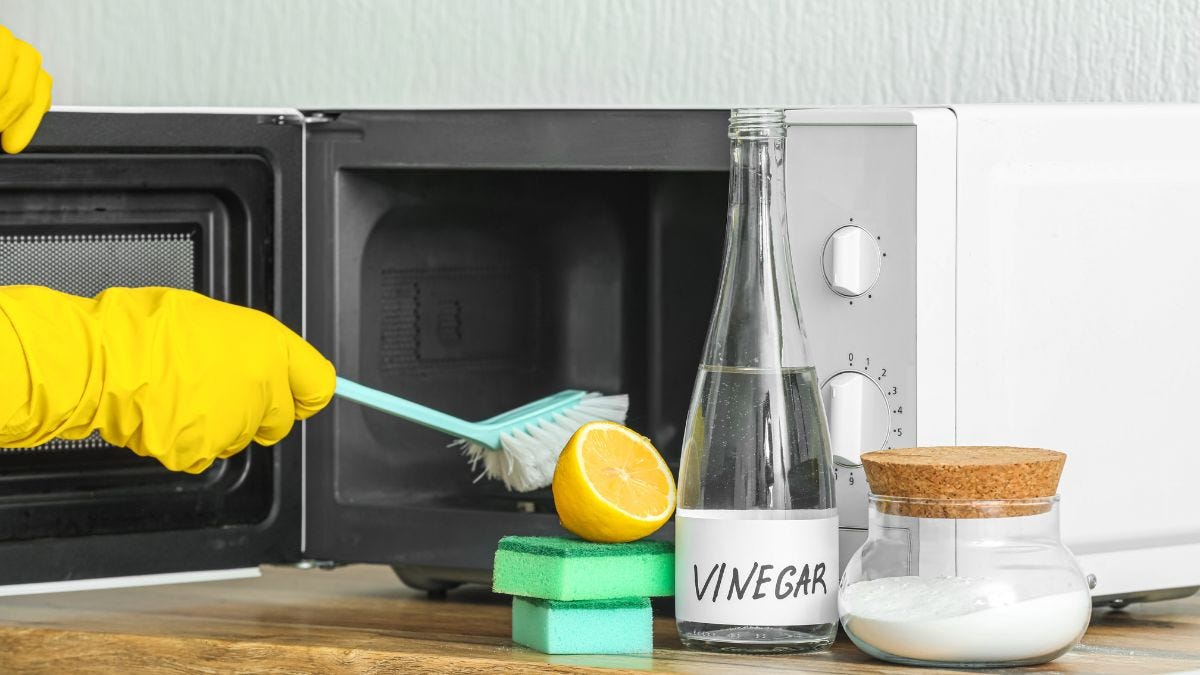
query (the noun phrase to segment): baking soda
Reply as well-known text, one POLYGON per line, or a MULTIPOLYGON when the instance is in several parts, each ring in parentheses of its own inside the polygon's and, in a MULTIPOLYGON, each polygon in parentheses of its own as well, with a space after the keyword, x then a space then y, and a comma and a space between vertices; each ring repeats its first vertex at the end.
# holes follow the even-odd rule
POLYGON ((846 630, 858 641, 887 654, 920 661, 973 663, 997 663, 1033 660, 1052 656, 1075 643, 1087 628, 1091 612, 1091 598, 1086 590, 1071 591, 1018 601, 1009 585, 994 580, 957 577, 934 578, 906 576, 858 582, 844 589, 841 600, 842 620, 846 630))

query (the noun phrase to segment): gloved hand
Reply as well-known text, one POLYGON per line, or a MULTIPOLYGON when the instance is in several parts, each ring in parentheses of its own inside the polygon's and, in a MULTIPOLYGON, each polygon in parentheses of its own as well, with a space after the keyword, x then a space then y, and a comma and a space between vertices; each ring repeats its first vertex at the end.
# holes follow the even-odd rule
POLYGON ((194 292, 162 288, 111 288, 90 299, 33 286, 0 287, 0 447, 32 447, 56 438, 82 439, 97 429, 105 441, 157 459, 170 470, 199 473, 217 459, 230 457, 253 441, 267 446, 288 435, 295 420, 308 418, 329 403, 335 388, 335 368, 316 349, 271 316, 255 310, 220 302, 194 292))
POLYGON ((29 44, 15 38, 7 28, 0 26, 0 148, 10 154, 21 152, 30 142, 45 113, 50 108, 52 79, 41 67, 41 55, 29 44))

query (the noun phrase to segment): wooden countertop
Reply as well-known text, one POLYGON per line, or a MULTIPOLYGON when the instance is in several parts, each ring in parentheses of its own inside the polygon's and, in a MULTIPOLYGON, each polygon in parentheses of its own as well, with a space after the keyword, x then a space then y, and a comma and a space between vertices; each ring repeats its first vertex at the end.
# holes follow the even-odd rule
MULTIPOLYGON (((0 672, 71 672, 152 671, 180 672, 527 672, 581 672, 608 668, 628 671, 721 672, 813 672, 840 673, 949 672, 897 667, 868 658, 841 635, 831 652, 798 656, 747 656, 714 654, 681 649, 672 619, 656 619, 654 656, 547 656, 514 645, 508 640, 510 608, 506 598, 478 589, 459 589, 444 601, 428 600, 423 593, 404 588, 385 566, 352 566, 331 571, 267 568, 259 579, 8 598, 0 598, 0 672)), ((1187 599, 1133 606, 1125 611, 1097 610, 1082 645, 1056 661, 1029 671, 1143 673, 1200 669, 1200 596, 1187 599)))

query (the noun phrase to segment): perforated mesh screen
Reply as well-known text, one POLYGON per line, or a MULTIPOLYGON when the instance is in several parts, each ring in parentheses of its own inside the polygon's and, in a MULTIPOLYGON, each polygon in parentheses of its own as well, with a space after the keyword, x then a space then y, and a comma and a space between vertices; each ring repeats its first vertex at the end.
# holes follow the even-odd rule
POLYGON ((72 294, 90 297, 109 287, 162 286, 195 290, 195 233, 164 233, 12 235, 0 234, 0 285, 32 284, 46 286, 72 294))
MULTIPOLYGON (((109 287, 160 286, 196 290, 196 261, 198 237, 195 232, 154 232, 58 234, 9 233, 0 228, 0 285, 41 285, 76 295, 91 297, 109 287)), ((94 435, 78 441, 56 440, 30 451, 99 449, 112 447, 94 435)))

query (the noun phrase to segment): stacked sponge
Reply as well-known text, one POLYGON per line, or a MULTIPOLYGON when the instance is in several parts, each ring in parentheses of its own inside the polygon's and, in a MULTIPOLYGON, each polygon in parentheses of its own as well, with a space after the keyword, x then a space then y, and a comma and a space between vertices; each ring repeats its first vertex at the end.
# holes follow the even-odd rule
POLYGON ((668 542, 645 540, 627 543, 598 543, 561 537, 534 537, 510 536, 500 540, 495 558, 493 587, 496 592, 513 595, 512 637, 515 642, 549 654, 602 654, 647 653, 652 651, 652 615, 648 597, 672 595, 674 590, 673 546, 668 542))

